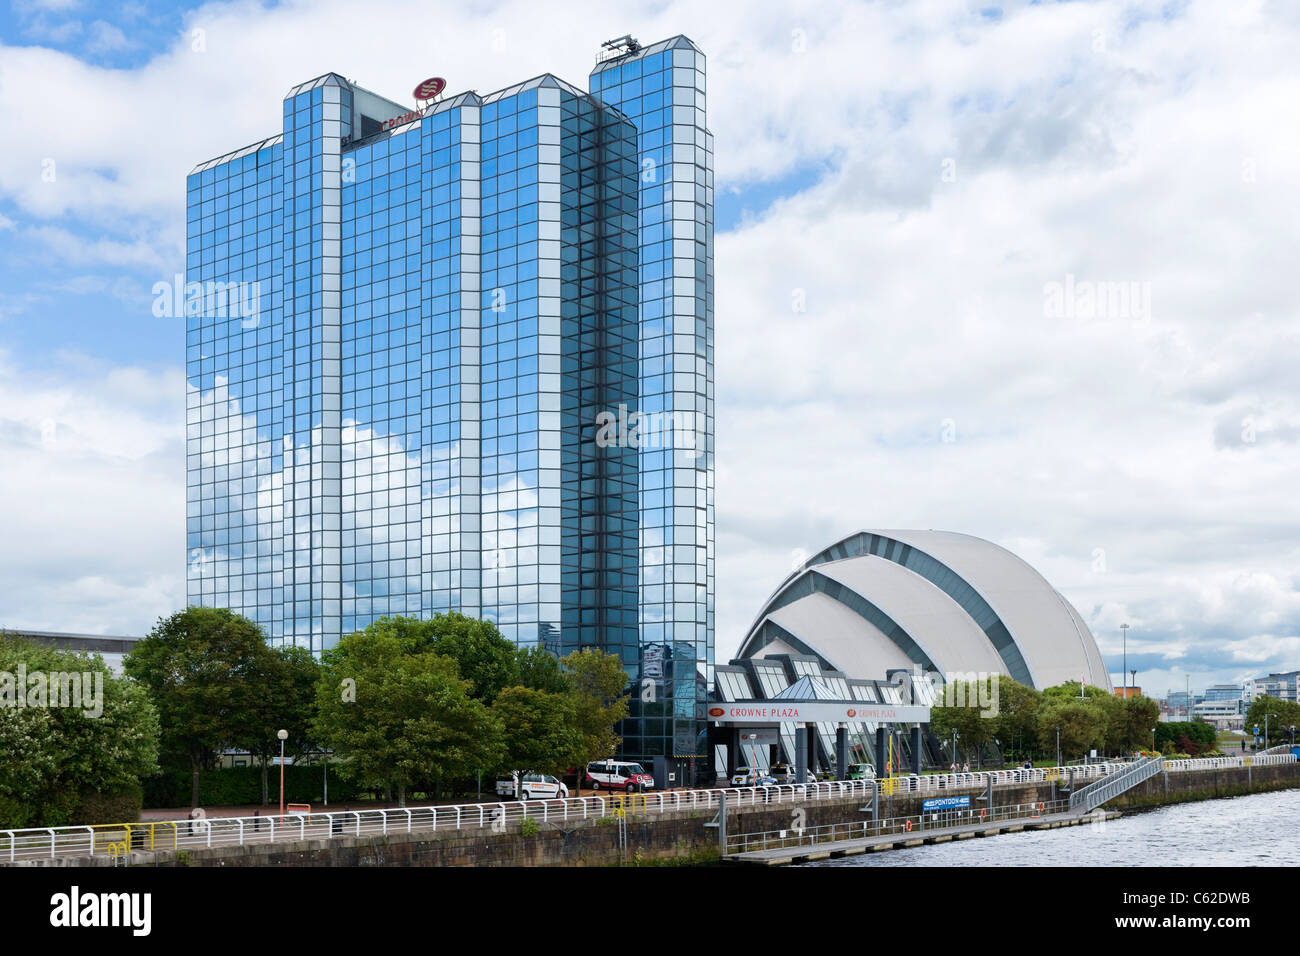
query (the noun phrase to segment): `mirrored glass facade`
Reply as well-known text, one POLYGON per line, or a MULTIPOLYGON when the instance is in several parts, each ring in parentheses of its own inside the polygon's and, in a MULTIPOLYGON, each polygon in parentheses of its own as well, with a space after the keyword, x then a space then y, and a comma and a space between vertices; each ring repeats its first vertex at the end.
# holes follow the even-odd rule
POLYGON ((273 641, 323 649, 381 616, 456 610, 495 621, 507 638, 560 653, 595 646, 621 656, 635 707, 624 729, 624 754, 638 758, 698 752, 713 641, 712 147, 703 123, 703 57, 682 37, 599 64, 588 93, 549 75, 485 96, 465 92, 415 112, 331 73, 297 87, 285 98, 282 134, 199 166, 188 178, 187 272, 182 296, 187 327, 187 553, 190 602, 233 609, 262 624, 273 641), (613 441, 602 440, 602 414, 622 424, 613 441))
POLYGON ((655 429, 661 439, 642 447, 640 470, 640 638, 668 662, 652 702, 634 697, 632 722, 641 721, 646 739, 663 737, 671 755, 704 755, 707 749, 703 725, 706 683, 712 678, 715 567, 714 484, 713 138, 706 125, 706 62, 703 53, 682 36, 598 64, 590 79, 591 92, 629 117, 637 128, 640 181, 640 406, 644 414, 672 426, 655 429))

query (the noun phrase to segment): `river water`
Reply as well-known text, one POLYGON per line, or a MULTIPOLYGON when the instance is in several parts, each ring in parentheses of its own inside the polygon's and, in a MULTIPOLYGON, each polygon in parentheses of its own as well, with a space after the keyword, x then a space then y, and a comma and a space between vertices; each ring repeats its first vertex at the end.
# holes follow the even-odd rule
POLYGON ((1300 858, 1300 844, 1295 837, 1295 821, 1300 811, 1300 790, 1283 791, 1173 805, 1095 824, 1041 831, 1030 831, 810 863, 805 866, 873 867, 894 866, 1262 866, 1295 865, 1300 858))

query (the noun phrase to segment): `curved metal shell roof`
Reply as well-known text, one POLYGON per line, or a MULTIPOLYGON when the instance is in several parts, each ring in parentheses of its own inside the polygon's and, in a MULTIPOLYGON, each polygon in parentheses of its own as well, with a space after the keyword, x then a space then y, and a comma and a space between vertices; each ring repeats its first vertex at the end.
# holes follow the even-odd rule
POLYGON ((818 572, 838 581, 868 599, 902 627, 937 666, 942 661, 946 670, 995 672, 1001 669, 1003 662, 977 624, 958 604, 921 576, 902 566, 873 554, 819 565, 818 572))
MULTIPOLYGON (((843 604, 823 593, 814 592, 772 611, 768 619, 834 667, 851 675, 875 667, 883 677, 884 669, 911 668, 912 662, 904 652, 878 628, 843 604)), ((778 630, 773 637, 779 640, 781 636, 778 630)), ((807 653, 796 646, 796 651, 807 653)))
POLYGON ((1109 688, 1109 678, 1096 643, 1081 616, 1041 575, 1016 555, 986 540, 949 531, 862 531, 832 544, 786 578, 766 603, 742 645, 741 656, 757 656, 773 641, 810 650, 854 678, 881 679, 888 670, 913 664, 943 672, 1000 672, 1038 688, 1080 679, 1109 688))

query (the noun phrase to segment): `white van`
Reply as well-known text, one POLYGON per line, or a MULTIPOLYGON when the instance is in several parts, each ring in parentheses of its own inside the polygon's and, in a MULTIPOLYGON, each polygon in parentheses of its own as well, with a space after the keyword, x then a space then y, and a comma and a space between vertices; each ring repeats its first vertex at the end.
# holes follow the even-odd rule
MULTIPOLYGON (((521 799, 564 799, 569 797, 568 787, 552 775, 531 773, 517 774, 520 781, 521 799)), ((499 796, 516 797, 514 776, 497 780, 496 791, 499 796)))
POLYGON ((606 789, 624 791, 630 793, 653 789, 655 780, 637 763, 608 760, 589 763, 586 768, 585 783, 594 790, 606 789))

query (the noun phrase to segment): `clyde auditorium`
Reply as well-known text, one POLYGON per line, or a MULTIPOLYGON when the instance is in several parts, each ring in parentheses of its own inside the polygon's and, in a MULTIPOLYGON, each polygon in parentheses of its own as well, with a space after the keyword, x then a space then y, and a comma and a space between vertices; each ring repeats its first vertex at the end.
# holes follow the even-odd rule
MULTIPOLYGON (((892 704, 908 702, 899 682, 912 682, 912 702, 933 704, 933 686, 917 674, 1003 674, 1037 690, 1077 679, 1110 690, 1110 678, 1091 632, 1075 608, 1033 568, 1008 550, 983 539, 951 531, 861 531, 838 541, 806 561, 775 589, 748 630, 736 660, 716 668, 714 698, 719 704, 740 700, 846 700, 892 704)), ((711 734, 716 768, 796 761, 794 727, 783 725, 770 747, 739 747, 735 729, 719 727, 711 734)), ((902 765, 945 765, 954 755, 924 727, 894 727, 902 765)), ((884 764, 875 725, 848 723, 847 761, 884 764)), ((809 727, 809 764, 842 764, 843 742, 833 725, 809 727)))

